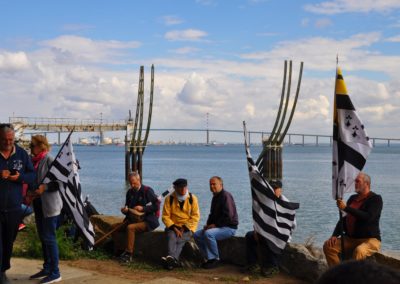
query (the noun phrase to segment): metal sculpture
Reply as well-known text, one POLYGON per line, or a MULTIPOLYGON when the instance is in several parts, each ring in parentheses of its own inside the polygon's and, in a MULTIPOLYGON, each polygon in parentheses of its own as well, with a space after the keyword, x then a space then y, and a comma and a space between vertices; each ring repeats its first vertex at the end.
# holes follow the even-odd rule
MULTIPOLYGON (((143 129, 144 117, 144 68, 142 65, 140 69, 138 92, 135 119, 133 123, 133 127, 132 132, 130 143, 126 143, 126 154, 125 163, 126 167, 125 176, 127 181, 130 172, 138 172, 142 179, 142 165, 143 155, 146 147, 150 129, 152 113, 153 102, 154 86, 154 65, 152 65, 151 70, 151 77, 150 94, 148 111, 147 118, 147 125, 143 129), (141 135, 144 130, 144 136, 141 135)), ((133 122, 130 114, 128 124, 133 122)))
POLYGON ((283 142, 292 120, 295 110, 300 90, 303 67, 303 62, 301 62, 296 92, 295 97, 291 106, 290 114, 288 118, 287 117, 289 107, 292 76, 292 61, 289 62, 289 72, 287 69, 287 62, 285 59, 284 68, 284 72, 281 96, 277 117, 270 135, 267 140, 263 140, 263 149, 258 158, 256 163, 264 177, 268 180, 278 179, 282 181, 282 158, 283 142), (286 85, 287 85, 286 97, 285 95, 286 85), (286 83, 287 77, 288 73, 288 82, 286 83))

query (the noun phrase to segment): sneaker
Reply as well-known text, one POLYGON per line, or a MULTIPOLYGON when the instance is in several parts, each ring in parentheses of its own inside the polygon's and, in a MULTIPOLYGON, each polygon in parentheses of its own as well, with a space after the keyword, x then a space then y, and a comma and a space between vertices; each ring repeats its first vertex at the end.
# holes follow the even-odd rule
POLYGON ((264 278, 265 277, 269 278, 274 276, 275 275, 279 274, 280 270, 279 271, 279 267, 275 266, 275 267, 264 268, 261 270, 261 274, 264 278))
POLYGON ((50 275, 42 279, 39 283, 42 284, 48 284, 58 282, 62 280, 62 278, 59 274, 58 276, 56 275, 50 275))
POLYGON ((173 270, 176 266, 177 268, 177 262, 175 258, 171 256, 168 255, 165 259, 166 265, 166 269, 171 270, 173 270))
POLYGON ((119 261, 123 263, 127 263, 132 262, 133 258, 131 254, 128 252, 124 251, 119 257, 119 261))
POLYGON ((201 267, 205 269, 211 269, 216 268, 219 264, 220 261, 217 259, 211 259, 209 260, 208 260, 204 263, 203 263, 201 267))
POLYGON ((39 279, 45 277, 49 275, 49 272, 46 271, 42 269, 42 270, 30 276, 29 279, 39 279))
POLYGON ((25 227, 26 229, 26 225, 24 223, 20 223, 22 224, 19 224, 18 231, 20 231, 24 229, 25 227))

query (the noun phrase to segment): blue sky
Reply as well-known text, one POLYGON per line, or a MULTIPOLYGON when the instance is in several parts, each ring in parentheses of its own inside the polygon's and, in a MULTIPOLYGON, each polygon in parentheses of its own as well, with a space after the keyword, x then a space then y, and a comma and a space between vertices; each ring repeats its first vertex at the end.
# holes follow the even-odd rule
POLYGON ((145 87, 148 95, 150 65, 155 64, 155 99, 152 127, 157 128, 205 128, 205 114, 209 112, 209 126, 213 128, 241 130, 242 120, 247 120, 249 129, 271 131, 280 99, 284 60, 293 60, 293 90, 295 89, 300 62, 304 61, 304 70, 298 106, 290 131, 330 135, 332 127, 332 108, 334 81, 337 53, 350 96, 370 136, 399 138, 400 102, 400 0, 350 0, 314 1, 242 0, 120 1, 0 1, 0 92, 1 106, 0 120, 5 121, 12 115, 38 117, 98 118, 101 112, 104 119, 111 120, 126 119, 129 109, 135 109, 139 66, 145 65, 145 87))

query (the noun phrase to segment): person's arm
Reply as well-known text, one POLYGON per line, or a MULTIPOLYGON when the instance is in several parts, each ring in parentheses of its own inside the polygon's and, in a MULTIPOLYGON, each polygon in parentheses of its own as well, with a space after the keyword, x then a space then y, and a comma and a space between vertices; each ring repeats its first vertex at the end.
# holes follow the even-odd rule
POLYGON ((198 201, 196 196, 192 195, 193 201, 192 203, 191 214, 189 218, 189 219, 185 225, 190 231, 195 232, 197 228, 199 220, 200 220, 200 212, 198 204, 198 201))
POLYGON ((162 220, 166 227, 172 229, 174 225, 174 223, 172 219, 171 218, 171 210, 170 201, 171 195, 164 200, 164 204, 162 214, 162 220))
POLYGON ((376 219, 379 214, 380 216, 383 205, 383 201, 380 195, 376 195, 370 199, 365 201, 367 203, 365 207, 365 210, 363 210, 352 208, 349 206, 345 206, 347 207, 343 210, 346 212, 353 215, 355 217, 359 220, 367 221, 376 219))
POLYGON ((23 155, 24 165, 24 169, 20 174, 17 180, 16 181, 18 182, 32 183, 35 181, 36 177, 36 173, 33 166, 32 162, 27 153, 23 150, 21 151, 24 151, 23 155))
POLYGON ((146 200, 147 200, 151 201, 147 203, 143 208, 143 212, 144 212, 147 214, 155 213, 159 208, 159 202, 157 197, 152 188, 148 188, 146 192, 146 200))
POLYGON ((235 223, 235 216, 237 216, 236 208, 234 200, 232 195, 230 194, 225 194, 224 198, 223 207, 223 212, 222 217, 223 215, 222 221, 221 219, 222 224, 227 225, 231 225, 235 223))

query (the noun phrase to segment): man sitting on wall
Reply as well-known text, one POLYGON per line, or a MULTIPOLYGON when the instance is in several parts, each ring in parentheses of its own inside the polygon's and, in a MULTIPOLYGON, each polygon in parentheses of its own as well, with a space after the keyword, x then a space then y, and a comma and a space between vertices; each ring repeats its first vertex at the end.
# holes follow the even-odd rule
POLYGON ((162 258, 163 265, 166 269, 171 270, 179 266, 179 258, 182 250, 186 242, 188 242, 191 238, 198 225, 200 214, 197 197, 188 191, 187 179, 180 178, 174 181, 173 184, 175 191, 165 199, 162 215, 162 220, 166 227, 166 231, 168 244, 168 255, 162 258))

